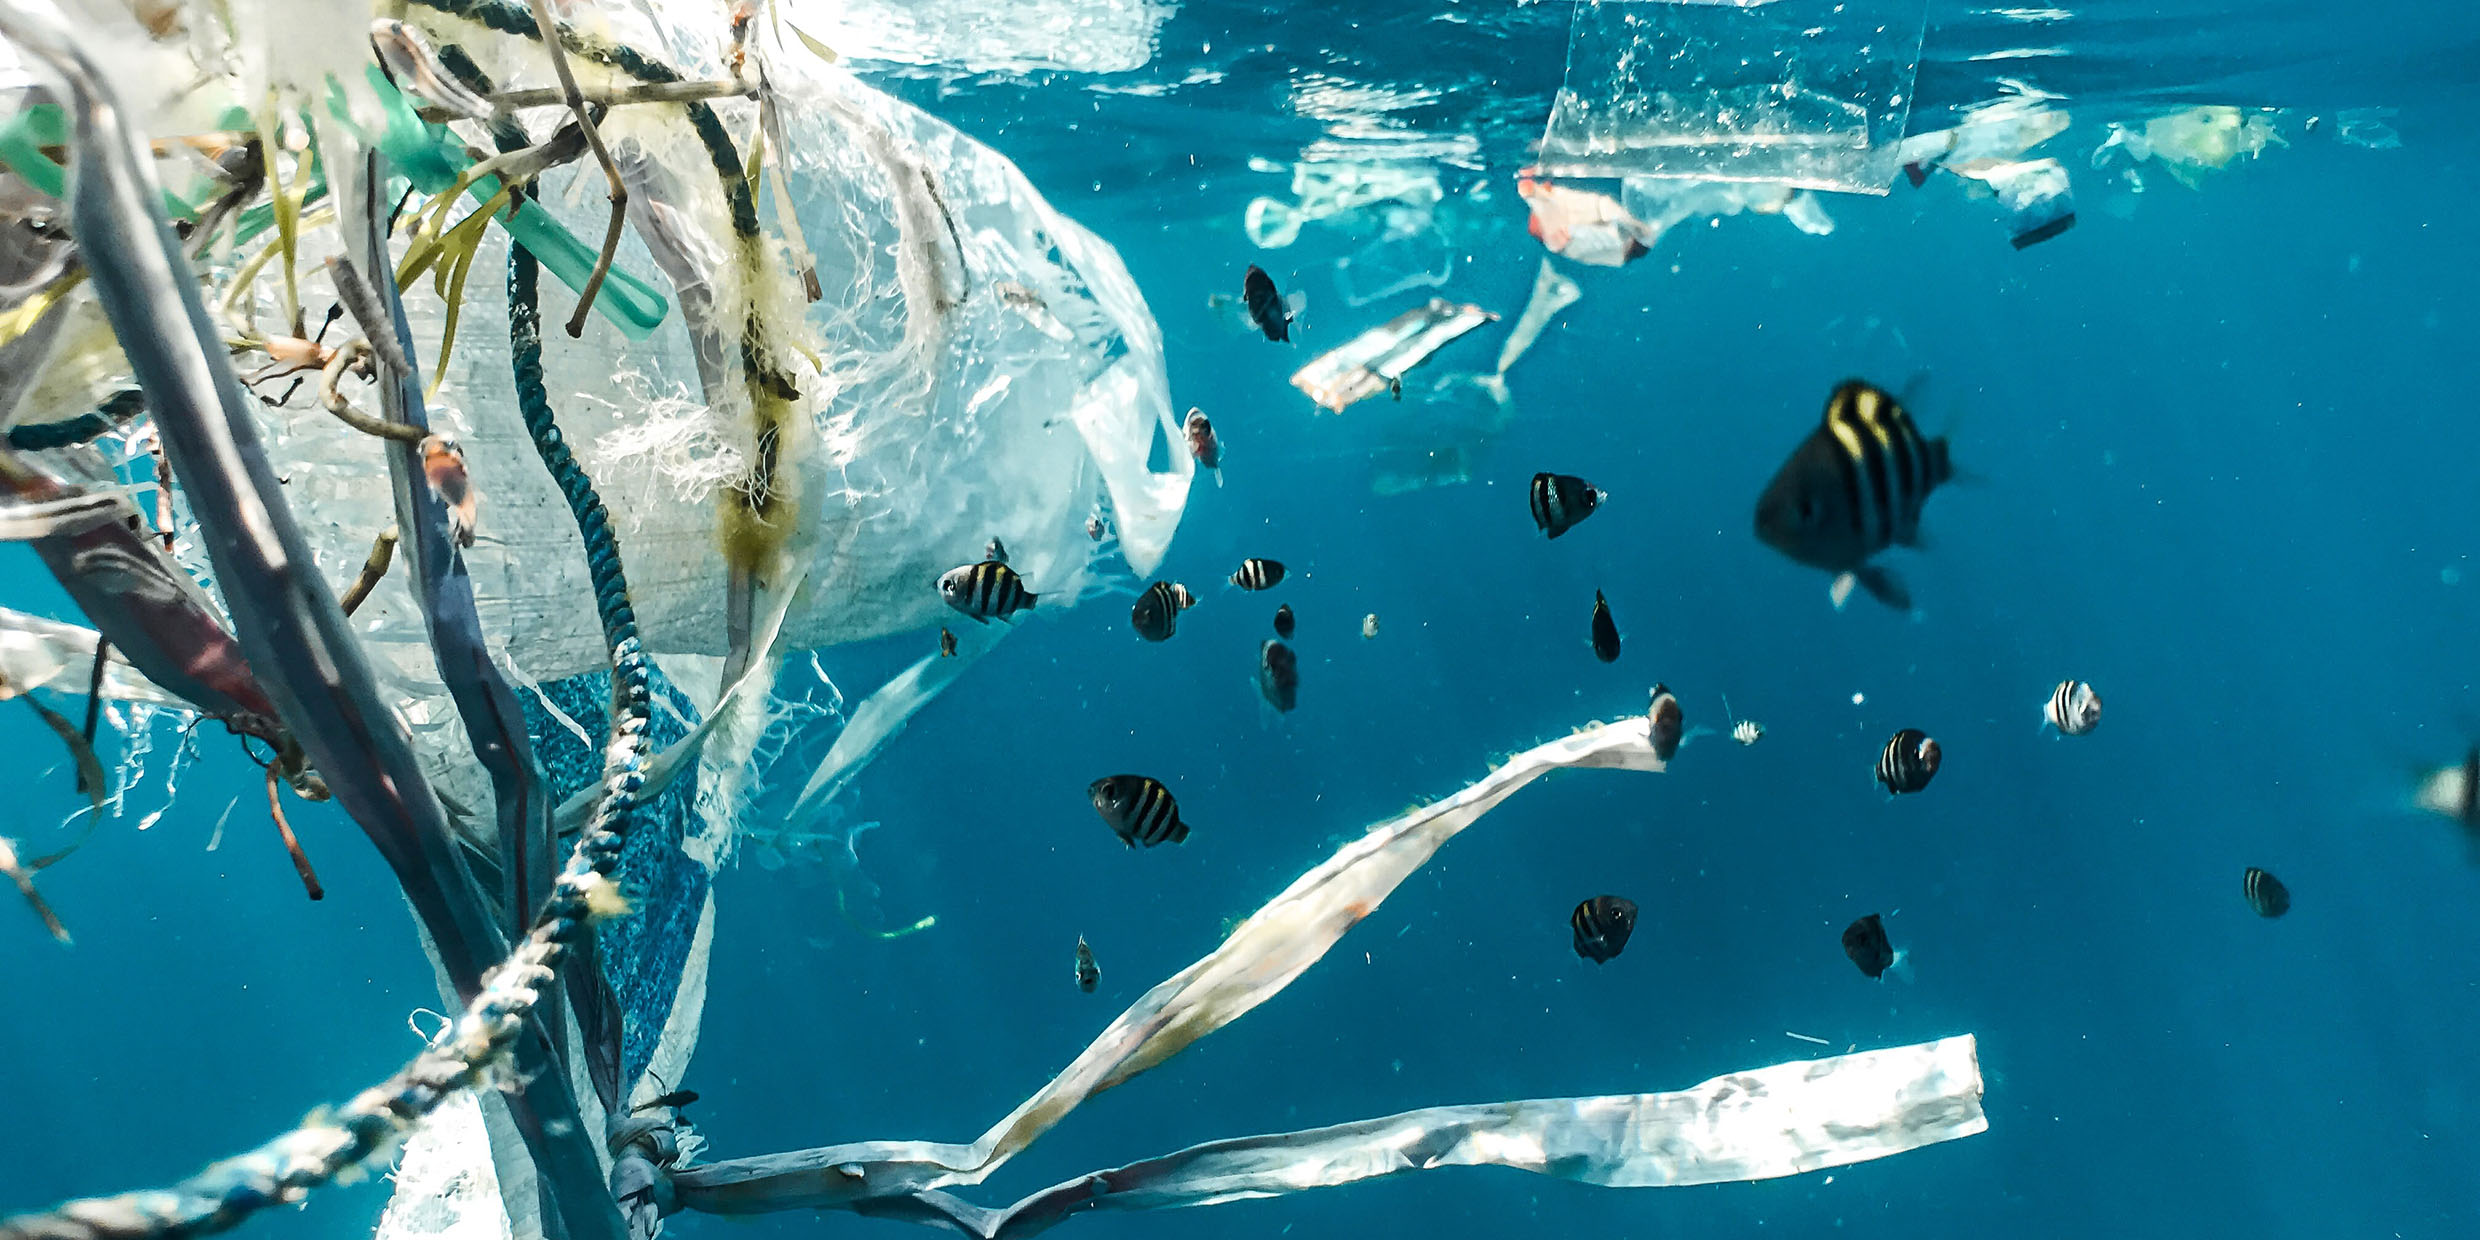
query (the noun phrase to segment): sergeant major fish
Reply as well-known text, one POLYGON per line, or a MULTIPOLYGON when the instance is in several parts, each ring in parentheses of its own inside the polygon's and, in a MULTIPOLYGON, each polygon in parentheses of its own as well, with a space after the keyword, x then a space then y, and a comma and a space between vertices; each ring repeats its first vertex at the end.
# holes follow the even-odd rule
POLYGON ((2256 867, 2247 867, 2243 874, 2243 894, 2251 910, 2261 917, 2271 919, 2282 917, 2290 910, 2291 898, 2285 885, 2268 872, 2256 867))
POLYGON ((1918 729, 1907 728, 1897 731, 1884 748, 1875 773, 1877 781, 1885 787, 1890 795, 1917 793, 1926 788, 1940 767, 1943 755, 1938 742, 1918 729))
POLYGON ((1243 561, 1240 566, 1229 578, 1231 584, 1248 591, 1258 591, 1268 589, 1280 583, 1286 575, 1286 568, 1281 562, 1263 558, 1248 558, 1243 561))
POLYGON ((1074 976, 1079 991, 1090 994, 1096 990, 1100 972, 1092 951, 1084 937, 1080 935, 1076 945, 1074 961, 1074 976))
POLYGON ((2090 733, 2097 725, 2102 715, 2102 699, 2089 683, 2069 679, 2059 683, 2043 707, 2044 721, 2065 736, 2078 736, 2090 733))
POLYGON ((1763 542, 1794 561, 1837 574, 1831 594, 1839 609, 1856 583, 1890 607, 1909 611, 1912 600, 1898 577, 1868 560, 1892 545, 1918 545, 1922 506, 1931 493, 1953 476, 1946 439, 1924 439, 1910 415, 1892 394, 1855 378, 1839 385, 1829 397, 1821 423, 1792 453, 1761 495, 1755 510, 1755 532, 1763 542))
POLYGON ((1181 819, 1175 798, 1159 780, 1144 775, 1122 774, 1097 779, 1089 785, 1089 796, 1098 814, 1126 846, 1151 848, 1166 842, 1179 843, 1189 837, 1189 827, 1181 819))
POLYGON ((1150 642, 1167 641, 1175 634, 1178 614, 1197 601, 1186 587, 1178 583, 1155 581, 1141 593, 1131 612, 1132 625, 1142 638, 1150 642))
POLYGON ((1614 895, 1601 895, 1580 902, 1570 915, 1574 949, 1580 957, 1599 964, 1608 962, 1622 952, 1632 934, 1639 910, 1633 901, 1614 895))
POLYGON ((951 569, 939 579, 937 586, 942 598, 952 607, 978 622, 986 622, 992 618, 1005 619, 1017 611, 1035 607, 1038 596, 1026 589, 1021 578, 1005 563, 993 559, 951 569))
POLYGON ((1535 474, 1529 489, 1530 508, 1537 525, 1550 539, 1556 539, 1591 515, 1608 496, 1580 477, 1543 472, 1535 474))

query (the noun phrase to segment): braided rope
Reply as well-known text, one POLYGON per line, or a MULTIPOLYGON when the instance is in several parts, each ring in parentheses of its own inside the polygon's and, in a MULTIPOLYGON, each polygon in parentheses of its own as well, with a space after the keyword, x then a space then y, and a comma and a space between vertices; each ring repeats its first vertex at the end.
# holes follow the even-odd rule
POLYGON ((457 1090, 498 1081, 525 1022, 585 923, 620 909, 610 878, 637 810, 649 747, 649 663, 639 644, 618 544, 607 510, 553 420, 543 379, 536 262, 520 247, 512 247, 509 288, 513 368, 522 417, 541 457, 570 506, 582 536, 613 667, 613 724, 605 756, 604 795, 527 936, 504 962, 484 975, 480 991, 447 1037, 379 1086, 365 1091, 331 1115, 211 1167, 171 1188, 67 1202, 49 1211, 0 1220, 0 1240, 149 1240, 224 1232, 266 1207, 295 1200, 380 1156, 457 1090))

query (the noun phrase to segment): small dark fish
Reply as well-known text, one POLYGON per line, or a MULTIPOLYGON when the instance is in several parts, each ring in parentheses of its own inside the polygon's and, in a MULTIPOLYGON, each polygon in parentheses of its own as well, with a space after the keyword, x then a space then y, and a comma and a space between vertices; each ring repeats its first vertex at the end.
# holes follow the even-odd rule
POLYGON ((1183 423, 1183 435, 1199 467, 1214 473, 1219 487, 1223 483, 1219 468, 1220 446, 1210 419, 1197 408, 1191 408, 1183 423))
POLYGON ((942 626, 940 633, 939 648, 942 657, 954 657, 958 650, 958 642, 952 630, 942 626))
POLYGON ((1296 621, 1293 611, 1287 603, 1279 606, 1274 616, 1273 626, 1279 637, 1288 640, 1294 635, 1296 621))
POLYGON ((1939 769, 1942 757, 1938 743, 1918 729, 1905 728, 1895 733, 1886 746, 1876 767, 1876 779, 1887 788, 1890 795, 1916 793, 1925 789, 1939 769))
POLYGON ((1648 712, 1650 742, 1658 758, 1667 763, 1675 754, 1682 743, 1684 734, 1684 712, 1674 694, 1661 682, 1651 688, 1648 712))
POLYGON ((1632 934, 1639 908, 1633 901, 1614 895, 1601 895, 1580 902, 1571 915, 1575 951, 1581 957, 1599 964, 1608 962, 1622 952, 1632 934))
POLYGON ((1262 643, 1258 681, 1262 697, 1277 711, 1288 713, 1296 707, 1299 678, 1296 654, 1280 640, 1268 639, 1262 643))
POLYGON ((1008 553, 1002 541, 994 536, 987 542, 985 550, 985 561, 1005 564, 1008 560, 1008 553))
POLYGON ((1868 560, 1891 545, 1917 545, 1923 504, 1934 490, 1953 476, 1946 439, 1925 439, 1904 407, 1886 391, 1855 378, 1839 385, 1828 399, 1822 421, 1796 448, 1763 492, 1756 506, 1755 529, 1761 541, 1796 562, 1837 574, 1833 593, 1839 607, 1854 582, 1891 607, 1910 611, 1911 601, 1900 580, 1868 560))
POLYGON ((1097 962, 1087 941, 1080 934, 1075 951, 1074 974, 1078 990, 1090 994, 1096 990, 1100 974, 1097 962))
POLYGON ((1877 980, 1896 960, 1896 954, 1882 926, 1881 915, 1872 913, 1853 921, 1842 933, 1842 945, 1847 956, 1866 976, 1877 980))
POLYGON ((1606 601, 1598 589, 1592 619, 1592 648, 1597 658, 1606 663, 1615 661, 1620 656, 1620 638, 1606 601))
POLYGON ((1157 581, 1147 587, 1132 608, 1132 624, 1141 637, 1152 642, 1166 641, 1175 634, 1178 613, 1197 601, 1183 584, 1157 581))
POLYGON ((1270 276, 1257 266, 1249 265, 1244 280, 1244 299, 1251 321, 1262 330, 1269 341, 1288 342, 1290 325, 1294 311, 1281 294, 1270 276))
POLYGON ((1398 402, 1402 401, 1403 387, 1401 376, 1394 376, 1389 379, 1389 390, 1393 400, 1398 402))
POLYGON ((1175 798, 1160 781, 1143 775, 1125 774, 1096 779, 1089 786, 1089 795, 1096 811, 1129 848, 1142 844, 1150 848, 1166 842, 1179 843, 1189 836, 1189 827, 1181 820, 1175 798))
POLYGON ((1531 512, 1538 527, 1552 539, 1556 539, 1591 515, 1607 496, 1580 477, 1537 472, 1530 486, 1531 512))
POLYGON ((1244 560, 1240 566, 1230 577, 1230 582, 1244 590, 1253 591, 1268 589, 1281 582, 1286 574, 1286 567, 1278 561, 1259 558, 1249 558, 1244 560))
POLYGON ((1027 590, 1018 574, 1001 561, 986 561, 952 569, 938 580, 938 589, 943 599, 953 608, 977 621, 985 622, 992 618, 1005 619, 1016 611, 1035 607, 1038 597, 1027 590))
POLYGON ((1087 520, 1084 528, 1090 540, 1097 542, 1102 540, 1106 531, 1105 525, 1099 515, 1090 515, 1087 520))
POLYGON ((2290 894, 2284 884, 2274 876, 2260 868, 2247 867, 2243 876, 2243 892, 2250 909, 2261 917, 2270 919, 2282 917, 2289 911, 2291 904, 2290 894))
POLYGON ((651 1110, 668 1109, 681 1109, 698 1101, 700 1097, 697 1091, 682 1089, 663 1094, 631 1108, 633 1114, 651 1110))
POLYGON ((2070 679, 2059 683, 2044 707, 2044 720, 2064 735, 2078 736, 2090 733, 2097 725, 2102 715, 2102 700, 2089 683, 2070 679))

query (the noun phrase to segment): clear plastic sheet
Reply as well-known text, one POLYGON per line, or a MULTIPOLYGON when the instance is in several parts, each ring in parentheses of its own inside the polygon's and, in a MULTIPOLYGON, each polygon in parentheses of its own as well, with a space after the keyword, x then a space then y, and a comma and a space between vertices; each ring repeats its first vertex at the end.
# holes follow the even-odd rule
POLYGON ((862 0, 778 0, 785 19, 843 56, 981 72, 1063 71, 1119 74, 1141 68, 1151 59, 1156 31, 1177 5, 1167 0, 862 0))
POLYGON ((1925 25, 1926 0, 1584 0, 1573 7, 1566 78, 1554 101, 1539 163, 1544 174, 1562 177, 1644 176, 1702 181, 1763 182, 1816 189, 1883 194, 1897 173, 1896 151, 1907 119, 1925 25))

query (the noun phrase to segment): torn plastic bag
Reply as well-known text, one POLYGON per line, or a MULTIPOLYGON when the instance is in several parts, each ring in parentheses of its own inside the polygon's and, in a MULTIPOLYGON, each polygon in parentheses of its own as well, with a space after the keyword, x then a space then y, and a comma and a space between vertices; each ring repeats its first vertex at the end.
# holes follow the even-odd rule
POLYGON ((1024 1240, 1084 1211, 1173 1209, 1271 1197, 1446 1167, 1499 1166, 1605 1187, 1648 1188, 1762 1180, 1873 1160, 1986 1131, 1976 1040, 1964 1035, 1932 1042, 1751 1069, 1670 1093, 1530 1100, 1432 1108, 1304 1131, 1222 1140, 1065 1181, 1002 1210, 979 1209, 943 1192, 925 1192, 874 1215, 940 1224, 985 1240, 1024 1240))
MULTIPOLYGON (((1081 526, 1107 490, 1122 555, 1141 573, 1162 558, 1183 509, 1193 466, 1186 453, 1165 453, 1165 473, 1146 468, 1156 442, 1177 442, 1158 328, 1114 250, 1048 205, 1003 156, 814 57, 761 36, 790 151, 769 147, 765 179, 785 186, 828 296, 806 306, 780 247, 744 263, 720 197, 705 153, 676 108, 616 109, 606 129, 617 156, 649 177, 633 196, 620 264, 659 284, 658 256, 699 278, 710 321, 696 333, 672 320, 636 344, 591 318, 581 339, 551 341, 544 364, 562 424, 619 523, 642 640, 655 653, 725 654, 730 643, 723 548, 728 511, 748 494, 760 441, 733 357, 701 358, 700 341, 740 335, 729 307, 743 303, 801 363, 792 415, 767 446, 780 455, 766 481, 792 520, 772 535, 809 576, 784 625, 785 649, 812 649, 931 625, 945 612, 931 582, 999 536, 1046 605, 1075 599, 1095 553, 1081 526), (1061 343, 991 287, 1004 281, 1030 293, 1073 336, 1061 343)), ((600 668, 604 659, 576 533, 525 437, 509 397, 504 308, 471 284, 433 419, 458 437, 482 505, 483 541, 466 553, 485 622, 525 678, 544 681, 600 668)), ((320 562, 347 576, 386 519, 385 498, 359 485, 369 446, 331 419, 294 417, 274 432, 296 501, 328 534, 320 562)), ((631 8, 604 10, 617 39, 667 55, 686 77, 722 75, 703 5, 657 3, 658 26, 631 8)), ((605 217, 599 170, 587 162, 550 176, 544 204, 580 235, 598 235, 605 217)), ((539 48, 527 39, 471 40, 470 31, 417 8, 408 16, 456 38, 500 81, 539 73, 539 48)), ((437 340, 445 316, 426 286, 407 297, 416 340, 437 340)), ((375 611, 374 640, 392 644, 415 632, 409 611, 375 611)), ((754 129, 755 105, 733 98, 714 105, 730 134, 754 129)), ((474 264, 495 271, 505 247, 494 230, 474 264)), ((682 289, 682 320, 693 319, 692 289, 682 289)), ((373 607, 402 599, 383 587, 373 607)))
POLYGON ((1543 173, 1563 177, 1645 176, 1703 181, 1765 182, 1805 188, 1883 194, 1894 179, 1925 27, 1926 0, 1593 0, 1573 6, 1565 81, 1554 100, 1539 162, 1543 173))
POLYGON ((1477 306, 1433 298, 1425 306, 1405 311, 1379 327, 1368 329, 1342 346, 1321 355, 1290 377, 1292 384, 1328 410, 1338 413, 1356 401, 1378 394, 1446 344, 1498 316, 1477 306))
POLYGON ((1517 192, 1530 208, 1528 231, 1553 253, 1587 265, 1617 267, 1644 255, 1660 237, 1661 228, 1633 217, 1616 199, 1604 193, 1555 184, 1528 170, 1519 173, 1517 192))
POLYGON ((1444 197, 1436 165, 1429 162, 1324 160, 1300 162, 1292 168, 1292 201, 1262 196, 1250 201, 1243 224, 1252 243, 1260 248, 1281 248, 1295 243, 1304 225, 1384 203, 1400 204, 1424 217, 1444 197))
POLYGON ((1345 304, 1356 308, 1401 293, 1443 285, 1451 276, 1455 255, 1444 232, 1431 223, 1430 212, 1398 206, 1387 209, 1388 224, 1385 235, 1357 249, 1337 263, 1337 281, 1345 304))

